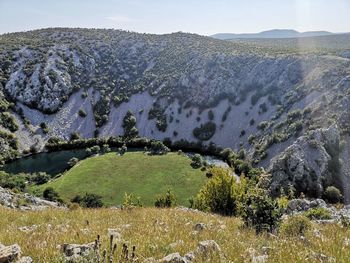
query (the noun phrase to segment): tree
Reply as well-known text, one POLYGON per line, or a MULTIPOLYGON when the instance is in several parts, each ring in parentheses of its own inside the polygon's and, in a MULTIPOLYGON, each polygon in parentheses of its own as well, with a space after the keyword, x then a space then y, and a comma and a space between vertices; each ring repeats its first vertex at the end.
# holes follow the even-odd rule
POLYGON ((167 153, 171 150, 161 142, 159 141, 152 141, 150 147, 150 154, 153 155, 162 155, 167 153))
POLYGON ((129 109, 123 120, 124 136, 128 138, 133 138, 137 136, 138 135, 138 131, 136 127, 136 119, 132 112, 129 109))

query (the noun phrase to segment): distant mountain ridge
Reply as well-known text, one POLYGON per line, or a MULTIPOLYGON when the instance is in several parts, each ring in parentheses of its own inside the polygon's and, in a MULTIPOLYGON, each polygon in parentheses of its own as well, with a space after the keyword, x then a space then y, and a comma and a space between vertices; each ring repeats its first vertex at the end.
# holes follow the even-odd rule
POLYGON ((324 36, 336 34, 331 32, 325 31, 317 31, 299 32, 295 30, 285 29, 274 29, 272 30, 265 31, 258 33, 245 33, 241 34, 227 33, 220 33, 212 35, 211 37, 218 39, 225 40, 235 39, 254 38, 294 38, 307 37, 324 36))

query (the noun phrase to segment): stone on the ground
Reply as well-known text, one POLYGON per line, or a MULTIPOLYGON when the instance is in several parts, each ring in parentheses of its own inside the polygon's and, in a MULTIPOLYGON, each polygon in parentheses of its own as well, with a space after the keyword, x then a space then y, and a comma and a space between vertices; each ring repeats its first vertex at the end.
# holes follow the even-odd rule
POLYGON ((14 262, 19 263, 31 263, 34 261, 29 257, 21 257, 21 249, 19 245, 18 244, 14 244, 9 246, 6 246, 0 243, 0 263, 10 263, 14 262))
POLYGON ((197 231, 201 231, 205 229, 206 227, 207 226, 203 223, 198 223, 194 226, 194 230, 197 231))
POLYGON ((63 244, 62 247, 63 252, 65 256, 65 260, 68 262, 79 262, 84 258, 91 256, 94 250, 95 244, 93 241, 92 243, 84 244, 63 244))
POLYGON ((172 253, 160 260, 159 259, 159 263, 187 263, 187 260, 182 257, 179 253, 172 253))

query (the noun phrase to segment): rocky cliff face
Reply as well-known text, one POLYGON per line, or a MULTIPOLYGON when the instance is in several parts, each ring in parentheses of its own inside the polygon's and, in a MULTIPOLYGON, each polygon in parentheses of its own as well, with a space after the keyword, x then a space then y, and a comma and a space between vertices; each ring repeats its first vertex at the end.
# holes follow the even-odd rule
POLYGON ((271 160, 268 172, 272 175, 270 188, 272 193, 276 195, 281 194, 282 189, 286 194, 291 186, 295 189, 297 196, 302 192, 317 197, 321 197, 325 187, 332 185, 337 185, 338 187, 342 185, 340 173, 341 167, 339 156, 341 151, 340 146, 340 136, 338 128, 334 125, 326 129, 319 129, 311 132, 307 135, 299 137, 296 141, 283 152, 271 160))
POLYGON ((205 144, 213 143, 238 150, 243 147, 256 165, 269 166, 270 159, 289 148, 270 165, 275 180, 283 184, 294 183, 300 191, 311 189, 318 195, 324 185, 333 179, 335 173, 329 171, 329 164, 334 159, 327 144, 324 128, 336 123, 339 136, 343 136, 349 131, 350 81, 350 59, 346 55, 350 49, 350 36, 334 36, 326 41, 314 39, 315 48, 297 52, 298 46, 275 46, 282 43, 263 43, 227 42, 190 34, 150 35, 111 30, 64 29, 60 28, 10 34, 0 36, 0 129, 0 147, 3 158, 16 156, 15 152, 34 148, 40 151, 49 137, 56 136, 68 139, 73 131, 85 137, 123 135, 122 121, 127 111, 131 109, 137 120, 137 127, 141 136, 162 139, 200 141, 205 144))

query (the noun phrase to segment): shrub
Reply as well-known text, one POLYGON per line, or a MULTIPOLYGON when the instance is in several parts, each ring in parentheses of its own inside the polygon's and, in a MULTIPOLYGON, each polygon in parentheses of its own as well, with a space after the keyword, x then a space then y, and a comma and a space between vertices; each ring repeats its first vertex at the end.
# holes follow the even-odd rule
POLYGON ((171 150, 161 142, 159 141, 152 141, 150 147, 150 154, 153 155, 161 155, 166 154, 171 150))
POLYGON ((85 118, 87 115, 86 111, 83 109, 79 109, 79 112, 78 113, 80 117, 85 118))
POLYGON ((101 151, 100 146, 96 145, 92 147, 91 146, 91 150, 92 154, 97 154, 101 151))
POLYGON ((31 180, 34 183, 38 185, 44 184, 50 180, 50 176, 43 172, 38 172, 40 173, 36 173, 32 175, 31 180))
POLYGON ((79 134, 80 133, 74 132, 72 134, 71 132, 70 139, 71 141, 80 139, 81 138, 79 134))
POLYGON ((257 128, 261 130, 265 130, 269 125, 269 122, 267 121, 263 121, 259 123, 257 127, 257 128))
POLYGON ((73 203, 77 203, 81 206, 87 208, 99 208, 103 206, 103 203, 101 199, 102 197, 98 195, 90 193, 86 193, 82 198, 80 195, 76 195, 71 201, 73 203))
POLYGON ((40 125, 40 126, 44 133, 48 133, 49 131, 47 124, 45 122, 41 122, 40 125))
POLYGON ((207 211, 224 215, 236 215, 236 204, 235 199, 233 195, 233 188, 234 178, 230 175, 228 170, 219 167, 215 167, 210 170, 211 178, 204 186, 199 192, 195 199, 194 204, 195 208, 200 210, 207 211))
POLYGON ((129 194, 125 193, 124 196, 123 205, 122 203, 122 208, 125 209, 136 207, 142 207, 143 205, 140 197, 136 197, 132 194, 129 194))
POLYGON ((282 235, 293 237, 291 236, 303 236, 310 230, 312 226, 310 221, 307 217, 300 215, 294 215, 296 216, 291 216, 284 220, 281 225, 279 230, 282 235))
POLYGON ((118 148, 118 152, 120 156, 124 155, 127 150, 127 146, 124 144, 123 143, 122 147, 118 148))
POLYGON ((68 167, 73 167, 75 165, 79 162, 79 159, 74 157, 70 159, 67 164, 70 166, 68 167))
POLYGON ((172 191, 173 190, 168 189, 165 194, 159 195, 156 196, 155 207, 162 208, 168 208, 176 206, 176 197, 172 191))
POLYGON ((333 186, 328 186, 330 187, 327 187, 324 193, 324 199, 330 203, 338 203, 342 201, 343 197, 339 189, 333 186))
POLYGON ((105 153, 107 153, 111 151, 111 150, 108 144, 104 144, 102 147, 102 151, 105 153))
POLYGON ((199 154, 194 154, 192 157, 192 161, 191 166, 196 169, 202 167, 203 163, 203 159, 201 155, 199 154))
POLYGON ((52 202, 60 201, 61 201, 61 200, 58 193, 51 187, 47 187, 43 192, 43 198, 49 201, 54 201, 52 202))
POLYGON ((308 218, 312 220, 328 220, 332 218, 331 214, 329 210, 325 208, 312 208, 314 209, 310 209, 303 214, 308 218))
POLYGON ((277 201, 268 196, 266 192, 262 190, 256 190, 258 191, 253 191, 248 194, 244 205, 242 209, 242 216, 246 226, 252 227, 259 233, 265 230, 268 231, 273 231, 278 225, 282 216, 282 212, 278 205, 277 201))
POLYGON ((213 122, 208 122, 204 124, 203 123, 200 127, 196 127, 193 131, 193 135, 198 139, 204 141, 208 140, 215 134, 216 128, 216 124, 213 122))

